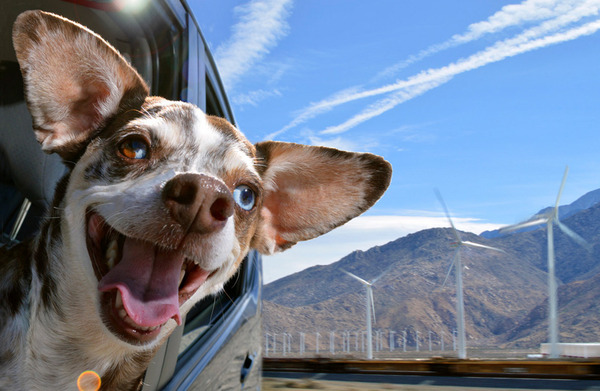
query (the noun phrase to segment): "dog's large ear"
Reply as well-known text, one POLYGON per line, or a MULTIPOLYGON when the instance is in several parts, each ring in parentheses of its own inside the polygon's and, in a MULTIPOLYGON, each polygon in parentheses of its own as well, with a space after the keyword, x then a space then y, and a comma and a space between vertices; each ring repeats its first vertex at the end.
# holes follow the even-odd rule
POLYGON ((138 74, 116 50, 100 37, 86 28, 60 16, 40 11, 27 11, 18 16, 13 28, 13 43, 23 75, 28 106, 33 118, 33 128, 43 150, 49 153, 56 152, 66 160, 113 115, 120 111, 140 105, 148 94, 148 88, 138 74))
POLYGON ((265 192, 261 217, 261 223, 253 240, 252 247, 264 254, 270 254, 287 249, 299 241, 311 239, 323 234, 343 224, 367 210, 381 197, 390 183, 392 170, 390 164, 381 157, 366 153, 352 153, 330 148, 269 141, 256 144, 259 169, 263 178, 265 192))

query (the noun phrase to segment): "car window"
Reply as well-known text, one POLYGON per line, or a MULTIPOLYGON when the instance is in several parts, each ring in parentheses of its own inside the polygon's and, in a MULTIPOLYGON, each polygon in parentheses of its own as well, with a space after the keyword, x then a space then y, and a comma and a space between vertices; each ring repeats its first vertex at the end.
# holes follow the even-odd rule
MULTIPOLYGON (((0 75, 3 86, 15 84, 16 88, 2 88, 0 99, 0 111, 9 106, 11 111, 18 106, 19 116, 1 114, 3 118, 20 118, 20 121, 2 124, 2 133, 6 129, 31 135, 33 151, 44 156, 31 131, 31 122, 23 96, 21 75, 11 42, 11 25, 20 13, 29 9, 40 9, 58 14, 85 25, 111 43, 140 74, 150 88, 151 94, 174 100, 183 100, 196 104, 208 114, 225 118, 234 123, 233 117, 211 56, 206 50, 206 45, 195 24, 188 22, 184 25, 181 18, 174 15, 169 2, 165 3, 158 1, 150 3, 148 11, 134 15, 107 9, 109 2, 85 1, 82 5, 67 1, 51 1, 25 0, 11 5, 1 19, 0 75)), ((186 316, 181 341, 178 347, 178 354, 190 353, 204 342, 202 338, 228 311, 244 292, 249 274, 246 260, 237 273, 226 285, 224 290, 216 295, 207 297, 196 305, 186 316)), ((10 167, 0 164, 0 196, 3 206, 0 216, 4 234, 8 233, 23 201, 23 193, 12 183, 10 167)), ((42 207, 37 213, 30 213, 31 229, 27 229, 29 237, 35 230, 44 211, 42 207)), ((167 366, 175 366, 165 358, 165 366, 159 367, 158 372, 166 372, 167 381, 172 372, 163 370, 167 366)), ((46 185, 50 197, 60 175, 46 185)), ((0 147, 0 163, 4 161, 0 147)))

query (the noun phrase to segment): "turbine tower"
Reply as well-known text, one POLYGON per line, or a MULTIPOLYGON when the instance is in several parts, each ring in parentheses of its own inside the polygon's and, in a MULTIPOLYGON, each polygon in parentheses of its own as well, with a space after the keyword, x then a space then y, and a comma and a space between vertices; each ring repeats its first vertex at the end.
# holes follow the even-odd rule
MULTIPOLYGON (((462 264, 460 255, 460 251, 463 246, 475 248, 480 248, 505 253, 505 251, 497 248, 468 241, 463 241, 460 236, 458 231, 455 227, 445 203, 440 192, 436 190, 436 194, 442 206, 447 217, 456 240, 452 245, 456 245, 456 250, 454 251, 453 264, 455 266, 456 282, 457 308, 458 349, 458 358, 462 359, 466 359, 466 335, 465 330, 464 305, 462 271, 462 264)), ((444 286, 452 268, 452 263, 450 267, 442 286, 444 286)))
POLYGON ((503 228, 501 231, 505 232, 512 231, 545 223, 547 227, 547 252, 548 274, 549 320, 550 358, 558 358, 560 354, 558 344, 557 285, 555 275, 555 259, 554 244, 553 225, 556 224, 559 228, 564 233, 587 250, 591 252, 591 246, 580 236, 565 225, 559 221, 558 213, 559 203, 569 170, 568 165, 565 169, 554 207, 550 209, 545 213, 537 216, 533 219, 525 222, 503 228))
POLYGON ((346 274, 362 283, 366 289, 366 317, 367 339, 367 359, 373 359, 372 340, 372 328, 371 313, 373 318, 373 323, 375 323, 375 317, 374 302, 372 290, 372 285, 383 276, 385 272, 380 275, 376 278, 369 282, 345 270, 341 270, 346 274))

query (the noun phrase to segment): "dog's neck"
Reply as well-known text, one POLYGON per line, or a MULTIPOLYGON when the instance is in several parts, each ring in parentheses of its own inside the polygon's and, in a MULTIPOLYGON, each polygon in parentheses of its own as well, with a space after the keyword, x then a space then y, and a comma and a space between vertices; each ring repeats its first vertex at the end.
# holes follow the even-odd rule
MULTIPOLYGON (((3 327, 4 332, 0 340, 12 342, 6 351, 15 353, 0 352, 0 358, 8 357, 14 364, 14 372, 9 369, 6 373, 19 373, 26 383, 16 387, 12 384, 10 389, 46 390, 51 383, 57 389, 73 389, 80 374, 92 369, 101 376, 102 389, 135 390, 139 389, 144 372, 157 349, 136 351, 118 343, 109 334, 95 331, 101 326, 85 313, 94 311, 83 304, 79 297, 80 291, 68 277, 68 271, 63 270, 69 251, 61 240, 61 216, 50 216, 44 223, 36 240, 28 244, 24 243, 8 251, 15 270, 15 280, 28 281, 28 288, 23 285, 13 287, 13 290, 22 289, 23 300, 19 306, 15 306, 14 316, 7 318, 9 327, 3 327), (26 259, 26 264, 16 265, 26 259)), ((0 379, 6 378, 0 372, 0 379)), ((0 380, 0 390, 4 383, 0 380)), ((63 208, 51 208, 57 211, 63 208)))

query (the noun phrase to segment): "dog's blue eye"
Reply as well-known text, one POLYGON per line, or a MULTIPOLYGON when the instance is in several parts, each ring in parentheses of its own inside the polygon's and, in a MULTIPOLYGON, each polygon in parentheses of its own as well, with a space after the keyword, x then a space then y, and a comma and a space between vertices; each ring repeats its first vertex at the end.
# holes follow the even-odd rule
POLYGON ((126 157, 132 159, 146 159, 148 152, 148 148, 147 144, 143 141, 139 139, 129 139, 120 144, 119 151, 126 157))
POLYGON ((233 197, 236 203, 244 210, 249 211, 254 207, 256 200, 256 196, 253 190, 249 186, 245 185, 240 185, 234 189, 233 193, 233 197))

